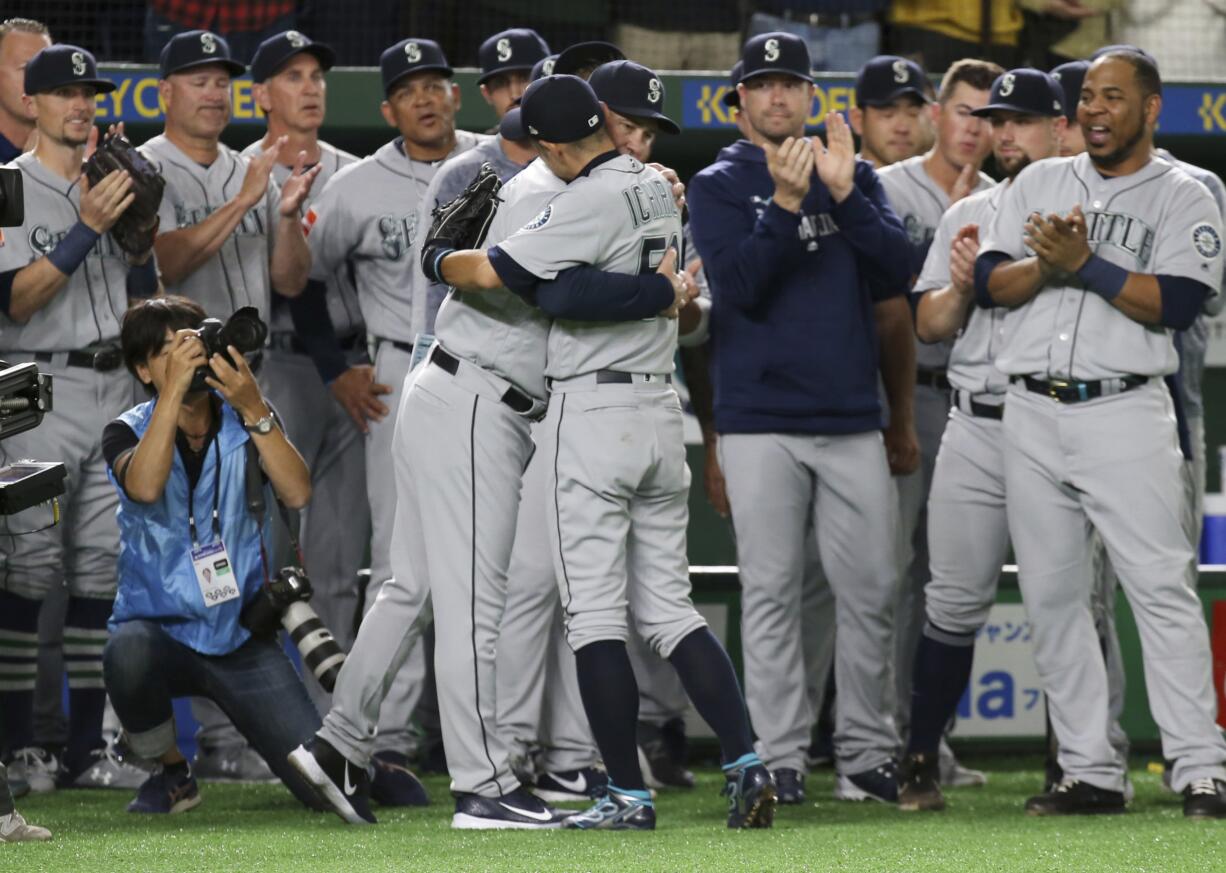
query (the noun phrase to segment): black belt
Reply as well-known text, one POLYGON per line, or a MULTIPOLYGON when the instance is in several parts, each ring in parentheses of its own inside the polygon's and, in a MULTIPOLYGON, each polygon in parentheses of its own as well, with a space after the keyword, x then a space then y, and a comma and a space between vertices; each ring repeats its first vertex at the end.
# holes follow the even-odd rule
POLYGON ((941 391, 950 391, 952 387, 944 370, 940 370, 923 368, 918 368, 916 376, 916 385, 928 387, 941 391))
MULTIPOLYGON (((113 371, 123 365, 123 356, 120 348, 116 346, 108 346, 103 348, 74 350, 67 352, 67 366, 84 368, 104 372, 113 371)), ((33 356, 34 360, 45 363, 51 362, 54 358, 55 352, 35 352, 33 356)))
MULTIPOLYGON (((600 370, 596 372, 596 380, 597 384, 631 384, 634 380, 634 374, 626 372, 610 370, 600 370)), ((662 375, 651 375, 651 381, 660 379, 667 384, 671 384, 672 380, 671 374, 666 374, 662 375)))
POLYGON ((1053 380, 1049 381, 1026 376, 1013 376, 1012 381, 1021 381, 1028 391, 1044 395, 1063 403, 1075 403, 1097 398, 1105 395, 1104 384, 1113 381, 1118 381, 1121 385, 1120 391, 1113 393, 1122 393, 1149 383, 1149 377, 1134 375, 1128 375, 1115 380, 1075 381, 1053 380))
MULTIPOLYGON (((270 334, 268 346, 274 350, 309 356, 309 351, 296 334, 289 332, 279 332, 270 334)), ((341 336, 337 338, 337 344, 343 351, 350 351, 362 348, 365 343, 365 334, 359 331, 341 336)))
POLYGON ((825 12, 811 13, 798 10, 785 9, 775 16, 785 20, 806 23, 814 27, 839 28, 848 28, 874 20, 876 16, 872 13, 841 13, 825 12))
MULTIPOLYGON (((532 399, 514 386, 509 386, 500 399, 502 403, 506 405, 518 414, 525 415, 533 409, 534 403, 532 399)), ((431 353, 430 362, 453 376, 457 375, 460 364, 459 360, 436 345, 431 353)))
POLYGON ((409 343, 392 339, 375 336, 373 338, 376 350, 380 346, 387 344, 410 355, 413 353, 414 347, 413 343, 409 343))
POLYGON ((960 402, 960 395, 967 394, 967 406, 972 416, 998 420, 1003 420, 1004 404, 986 404, 975 401, 971 395, 961 391, 955 391, 954 405, 965 412, 966 410, 960 402))

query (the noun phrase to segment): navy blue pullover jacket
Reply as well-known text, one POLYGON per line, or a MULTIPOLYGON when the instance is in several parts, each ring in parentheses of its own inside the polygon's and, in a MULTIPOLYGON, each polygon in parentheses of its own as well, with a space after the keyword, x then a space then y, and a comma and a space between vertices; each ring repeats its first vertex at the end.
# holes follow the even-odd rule
POLYGON ((693 236, 712 290, 711 338, 716 431, 723 433, 770 433, 850 434, 878 429, 882 426, 878 387, 877 345, 873 303, 905 293, 910 281, 909 248, 903 225, 890 206, 872 165, 857 160, 853 192, 839 205, 815 173, 800 214, 790 213, 771 202, 774 187, 762 149, 743 139, 721 151, 716 162, 693 177, 687 191, 693 236))

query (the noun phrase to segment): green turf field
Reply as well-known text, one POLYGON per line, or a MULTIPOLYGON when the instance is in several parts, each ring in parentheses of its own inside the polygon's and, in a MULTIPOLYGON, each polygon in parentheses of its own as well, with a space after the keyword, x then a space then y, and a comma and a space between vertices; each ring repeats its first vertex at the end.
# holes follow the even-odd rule
POLYGON ((123 812, 128 797, 120 792, 74 791, 22 799, 18 806, 28 818, 55 831, 50 844, 0 845, 0 870, 78 873, 125 871, 220 871, 319 873, 326 871, 599 871, 605 873, 744 870, 951 871, 1212 871, 1226 869, 1226 822, 1185 822, 1179 799, 1161 791, 1159 778, 1142 770, 1132 773, 1138 794, 1130 815, 1079 819, 1032 819, 1021 814, 1022 801, 1038 786, 1042 774, 1038 759, 969 759, 990 772, 989 787, 948 792, 949 808, 944 814, 905 814, 880 805, 838 803, 831 798, 832 775, 827 769, 809 776, 807 805, 781 809, 772 831, 729 832, 724 826, 718 774, 704 771, 694 792, 665 792, 658 800, 659 829, 655 833, 501 832, 451 831, 446 780, 437 777, 426 780, 436 804, 425 810, 377 811, 382 823, 369 829, 344 826, 337 817, 303 813, 280 787, 203 785, 204 803, 188 813, 170 817, 137 817, 123 812))

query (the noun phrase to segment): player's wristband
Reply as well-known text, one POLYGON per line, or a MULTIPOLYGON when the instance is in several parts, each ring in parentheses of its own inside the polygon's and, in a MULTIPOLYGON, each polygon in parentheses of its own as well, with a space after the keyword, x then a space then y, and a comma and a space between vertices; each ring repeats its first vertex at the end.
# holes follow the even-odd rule
POLYGON ((84 260, 101 235, 91 229, 83 221, 78 221, 68 232, 56 247, 46 256, 49 262, 66 276, 71 276, 84 260))
POLYGON ((428 242, 422 254, 422 271, 431 282, 439 284, 449 284, 443 279, 440 269, 443 258, 457 250, 450 245, 448 240, 440 239, 440 240, 428 242))
POLYGON ((158 286, 158 276, 154 257, 149 257, 143 264, 130 266, 127 276, 126 289, 129 296, 135 298, 149 298, 156 295, 158 286))
POLYGON ((1088 289, 1099 295, 1108 301, 1112 301, 1121 293, 1129 275, 1128 271, 1093 253, 1083 266, 1077 270, 1078 277, 1084 282, 1088 289))

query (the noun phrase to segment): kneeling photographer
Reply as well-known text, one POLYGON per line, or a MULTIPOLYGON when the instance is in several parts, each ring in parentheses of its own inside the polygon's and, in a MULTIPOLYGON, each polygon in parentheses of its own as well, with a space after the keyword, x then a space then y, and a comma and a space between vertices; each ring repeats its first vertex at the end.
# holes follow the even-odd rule
POLYGON ((321 722, 303 684, 270 628, 256 635, 244 625, 244 610, 268 598, 264 581, 276 572, 265 565, 264 548, 268 536, 267 485, 288 508, 302 508, 310 497, 310 475, 305 462, 283 434, 239 349, 233 319, 217 340, 216 322, 200 330, 206 315, 198 304, 185 298, 170 296, 143 301, 125 313, 120 340, 125 364, 155 397, 127 411, 107 426, 101 441, 112 479, 120 493, 119 525, 121 534, 118 589, 104 659, 105 683, 134 753, 161 763, 128 807, 131 812, 180 813, 201 801, 196 781, 176 743, 171 698, 196 695, 214 700, 300 801, 318 809, 316 793, 286 762, 287 753, 311 737, 321 722))

